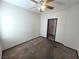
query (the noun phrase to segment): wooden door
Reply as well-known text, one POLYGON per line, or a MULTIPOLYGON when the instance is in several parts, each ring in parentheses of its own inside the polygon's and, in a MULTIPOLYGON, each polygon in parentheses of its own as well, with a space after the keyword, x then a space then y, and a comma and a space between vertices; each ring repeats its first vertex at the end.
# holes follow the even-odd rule
POLYGON ((48 23, 47 32, 47 38, 51 40, 55 40, 56 32, 57 22, 57 18, 53 18, 55 19, 48 19, 48 23))

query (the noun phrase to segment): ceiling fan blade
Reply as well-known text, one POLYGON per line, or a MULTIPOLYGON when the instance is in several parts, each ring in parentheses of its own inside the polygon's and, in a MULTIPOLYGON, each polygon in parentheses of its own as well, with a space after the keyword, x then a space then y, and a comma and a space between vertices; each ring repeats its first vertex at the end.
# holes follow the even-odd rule
POLYGON ((45 3, 48 3, 53 1, 55 0, 45 0, 45 3))
POLYGON ((46 8, 51 9, 55 8, 54 7, 47 5, 46 4, 46 8))
POLYGON ((37 4, 38 2, 34 0, 30 0, 37 4))

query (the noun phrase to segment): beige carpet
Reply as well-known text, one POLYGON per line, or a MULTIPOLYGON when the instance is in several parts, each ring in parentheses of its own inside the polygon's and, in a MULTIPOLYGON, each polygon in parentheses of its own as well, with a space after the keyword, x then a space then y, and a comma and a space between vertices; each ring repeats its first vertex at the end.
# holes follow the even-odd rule
POLYGON ((77 56, 77 51, 70 48, 66 47, 63 45, 59 43, 55 42, 53 42, 43 37, 39 37, 37 38, 36 38, 30 41, 24 43, 20 45, 14 47, 6 50, 4 52, 3 50, 3 55, 2 59, 78 59, 77 56))

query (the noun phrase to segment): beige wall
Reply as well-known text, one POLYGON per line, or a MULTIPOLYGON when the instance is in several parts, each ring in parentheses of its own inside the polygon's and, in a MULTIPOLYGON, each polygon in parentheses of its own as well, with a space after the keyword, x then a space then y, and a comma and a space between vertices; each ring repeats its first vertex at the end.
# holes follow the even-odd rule
POLYGON ((24 42, 36 37, 38 37, 40 34, 40 16, 41 18, 40 14, 33 12, 27 10, 13 5, 9 4, 3 2, 2 7, 1 21, 2 27, 1 26, 2 34, 2 49, 5 50, 6 49, 14 46, 24 42))
POLYGON ((41 32, 41 36, 45 36, 46 38, 47 28, 47 19, 54 18, 58 18, 57 30, 56 35, 56 41, 58 41, 65 44, 65 45, 78 50, 79 53, 79 45, 78 47, 79 43, 79 5, 74 5, 74 6, 68 9, 63 10, 59 11, 54 10, 49 12, 44 12, 41 16, 41 30, 40 28, 41 32))

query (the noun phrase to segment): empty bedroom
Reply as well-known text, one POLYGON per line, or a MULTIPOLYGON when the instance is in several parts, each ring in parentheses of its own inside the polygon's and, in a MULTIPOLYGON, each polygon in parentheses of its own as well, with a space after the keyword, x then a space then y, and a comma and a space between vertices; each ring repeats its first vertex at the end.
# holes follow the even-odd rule
POLYGON ((79 59, 78 57, 79 51, 79 19, 79 0, 0 0, 0 59, 79 59))

